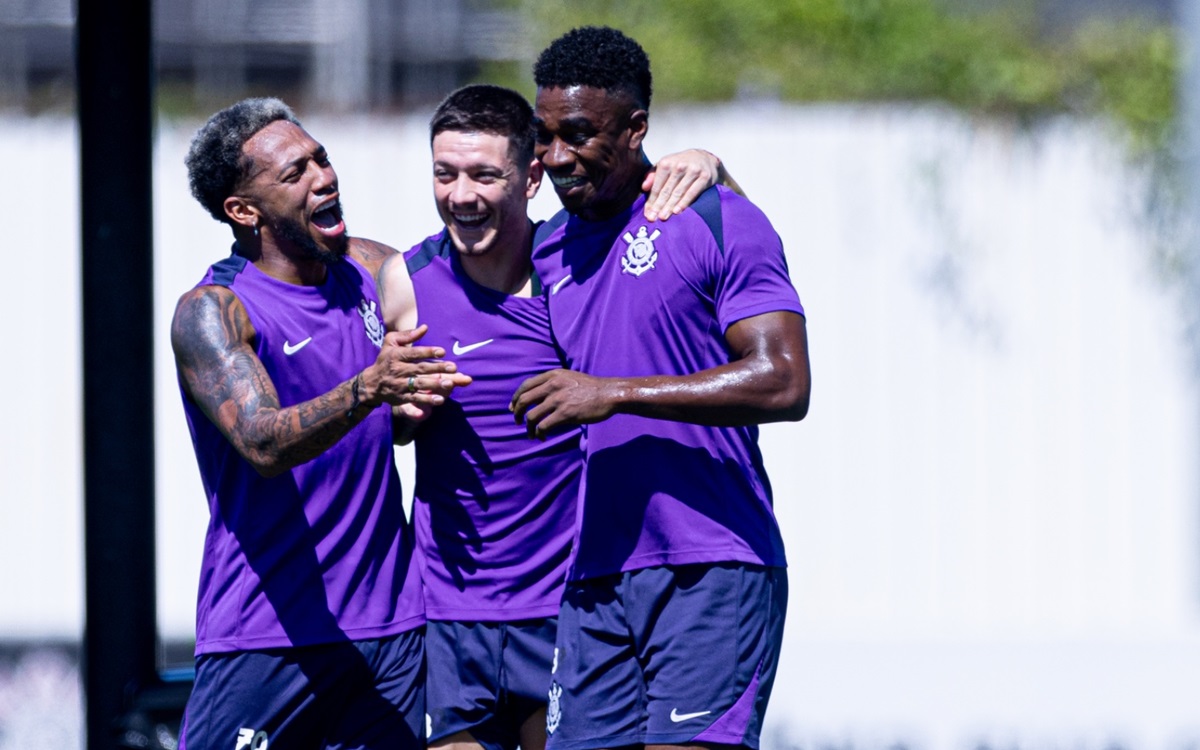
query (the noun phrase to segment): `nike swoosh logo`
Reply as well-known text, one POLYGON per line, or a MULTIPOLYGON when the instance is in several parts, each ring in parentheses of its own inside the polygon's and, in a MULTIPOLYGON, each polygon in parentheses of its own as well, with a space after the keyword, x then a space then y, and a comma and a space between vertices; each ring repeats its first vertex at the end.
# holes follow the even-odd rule
POLYGON ((559 289, 569 281, 571 280, 572 276, 569 274, 554 284, 551 289, 551 294, 556 294, 559 289))
POLYGON ((710 714, 712 710, 691 713, 679 714, 676 708, 673 708, 670 715, 670 720, 675 723, 682 722, 691 719, 696 718, 710 714))
POLYGON ((304 347, 313 340, 311 336, 292 346, 286 339, 283 347, 285 355, 291 356, 304 347))
POLYGON ((452 347, 452 351, 457 357, 492 343, 495 339, 489 339, 469 345, 463 346, 456 340, 452 347))

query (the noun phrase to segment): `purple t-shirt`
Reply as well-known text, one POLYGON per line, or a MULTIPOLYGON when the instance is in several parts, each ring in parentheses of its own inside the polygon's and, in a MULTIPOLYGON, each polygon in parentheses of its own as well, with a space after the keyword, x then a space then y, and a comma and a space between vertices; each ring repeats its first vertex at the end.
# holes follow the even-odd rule
MULTIPOLYGON (((196 654, 309 645, 384 637, 420 626, 424 620, 418 571, 412 561, 413 537, 404 513, 399 478, 394 463, 390 409, 378 408, 323 454, 274 478, 263 478, 240 456, 185 392, 183 401, 211 514, 203 554, 197 613, 196 654)), ((321 286, 301 286, 275 280, 237 254, 212 266, 198 286, 215 285, 229 288, 245 307, 258 335, 253 344, 285 408, 326 393, 376 361, 383 335, 375 286, 370 274, 350 258, 330 265, 327 279, 321 286)))
POLYGON ((473 381, 436 409, 416 433, 416 475, 414 513, 419 558, 422 564, 427 616, 432 620, 511 621, 557 615, 570 552, 582 459, 578 430, 564 431, 543 442, 531 439, 507 408, 513 394, 525 378, 562 365, 550 334, 548 315, 536 277, 532 299, 507 295, 476 284, 461 268, 455 248, 444 231, 405 253, 417 303, 419 321, 430 328, 419 344, 440 346, 473 381))
MULTIPOLYGON (((561 214, 552 219, 534 251, 534 265, 547 289, 553 332, 570 369, 598 376, 686 375, 730 362, 724 331, 732 324, 748 317, 775 311, 804 312, 789 278, 780 240, 763 213, 747 200, 721 187, 706 193, 695 207, 665 222, 647 222, 643 216, 644 195, 628 210, 608 221, 590 222, 561 214)), ((574 564, 569 576, 574 580, 667 564, 730 562, 785 566, 781 535, 773 514, 771 490, 757 443, 756 426, 719 428, 621 414, 583 428, 585 463, 574 564)))

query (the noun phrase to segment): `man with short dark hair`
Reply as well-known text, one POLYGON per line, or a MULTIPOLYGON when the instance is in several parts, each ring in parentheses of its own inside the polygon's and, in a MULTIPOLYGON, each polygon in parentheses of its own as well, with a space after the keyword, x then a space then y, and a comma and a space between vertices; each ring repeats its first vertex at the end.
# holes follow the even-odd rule
POLYGON ((172 324, 171 337, 185 409, 210 510, 198 599, 195 688, 188 703, 181 745, 190 750, 244 748, 422 748, 424 732, 423 604, 393 453, 392 408, 440 405, 455 387, 470 383, 437 347, 413 345, 422 331, 384 332, 374 274, 393 249, 346 234, 337 180, 325 149, 304 130, 288 107, 277 99, 249 99, 214 114, 195 136, 186 159, 193 194, 212 216, 231 227, 235 240, 232 256, 212 266, 197 286, 180 297, 172 324))
POLYGON ((803 309, 788 277, 781 242, 762 212, 744 198, 717 186, 668 223, 646 220, 640 187, 648 165, 642 152, 651 95, 650 62, 639 44, 614 29, 591 27, 574 30, 551 43, 536 62, 535 153, 566 209, 543 226, 533 254, 534 269, 546 285, 552 330, 570 369, 554 369, 525 381, 513 397, 512 409, 534 438, 547 439, 582 424, 585 459, 574 554, 560 616, 547 723, 550 750, 593 750, 625 746, 730 746, 755 748, 779 657, 787 593, 784 550, 757 441, 758 423, 802 419, 808 408, 810 380, 803 309))
POLYGON ((536 750, 544 745, 545 705, 554 628, 570 540, 580 460, 577 432, 564 432, 544 444, 525 440, 503 408, 513 387, 530 374, 558 363, 540 287, 528 258, 533 229, 526 209, 540 182, 541 173, 532 157, 532 109, 520 94, 495 86, 473 85, 450 94, 435 111, 430 127, 435 202, 446 228, 405 253, 387 261, 381 274, 384 319, 390 328, 428 327, 427 340, 448 351, 447 357, 472 374, 473 384, 427 417, 415 431, 416 467, 413 513, 428 622, 426 639, 428 738, 431 747, 451 749, 536 750))
MULTIPOLYGON (((541 167, 533 158, 533 110, 520 94, 498 86, 472 85, 453 92, 439 105, 430 122, 434 198, 445 228, 399 257, 388 260, 381 275, 384 317, 390 328, 428 327, 427 341, 440 345, 474 378, 470 388, 457 393, 417 428, 414 516, 428 618, 427 638, 429 738, 431 747, 449 750, 539 750, 545 743, 545 712, 556 624, 573 530, 581 459, 578 430, 563 431, 542 442, 529 441, 505 408, 514 389, 528 376, 561 364, 553 339, 540 283, 529 259, 535 224, 527 218, 527 205, 541 183, 541 167)), ((701 151, 668 156, 654 179, 665 215, 710 185, 722 172, 716 158, 701 151)))

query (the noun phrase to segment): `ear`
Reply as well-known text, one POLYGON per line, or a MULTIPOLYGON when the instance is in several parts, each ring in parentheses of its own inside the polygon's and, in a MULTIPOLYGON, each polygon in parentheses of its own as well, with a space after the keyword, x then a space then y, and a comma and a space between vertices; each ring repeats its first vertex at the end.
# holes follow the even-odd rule
POLYGON ((259 226, 261 217, 258 209, 245 198, 240 196, 230 196, 225 199, 223 206, 226 214, 235 223, 248 228, 253 229, 259 226))
POLYGON ((525 191, 527 199, 532 200, 535 196, 540 188, 544 173, 542 163, 535 158, 531 163, 528 172, 527 183, 525 191))
POLYGON ((636 151, 641 151, 642 143, 648 131, 648 112, 643 109, 638 109, 629 114, 630 149, 636 151))

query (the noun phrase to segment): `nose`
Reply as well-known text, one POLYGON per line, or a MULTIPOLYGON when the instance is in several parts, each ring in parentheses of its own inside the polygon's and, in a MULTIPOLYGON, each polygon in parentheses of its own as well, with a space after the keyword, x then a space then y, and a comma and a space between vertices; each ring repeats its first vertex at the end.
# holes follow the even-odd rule
POLYGON ((573 162, 573 154, 561 138, 555 137, 548 143, 540 147, 538 157, 547 170, 560 170, 573 162))
POLYGON ((331 164, 319 165, 314 163, 317 169, 318 173, 313 185, 314 191, 318 193, 331 192, 337 190, 338 179, 335 171, 331 164))
POLYGON ((455 181, 450 192, 449 197, 452 204, 459 205, 473 203, 476 198, 476 192, 474 183, 467 175, 460 175, 455 181))

